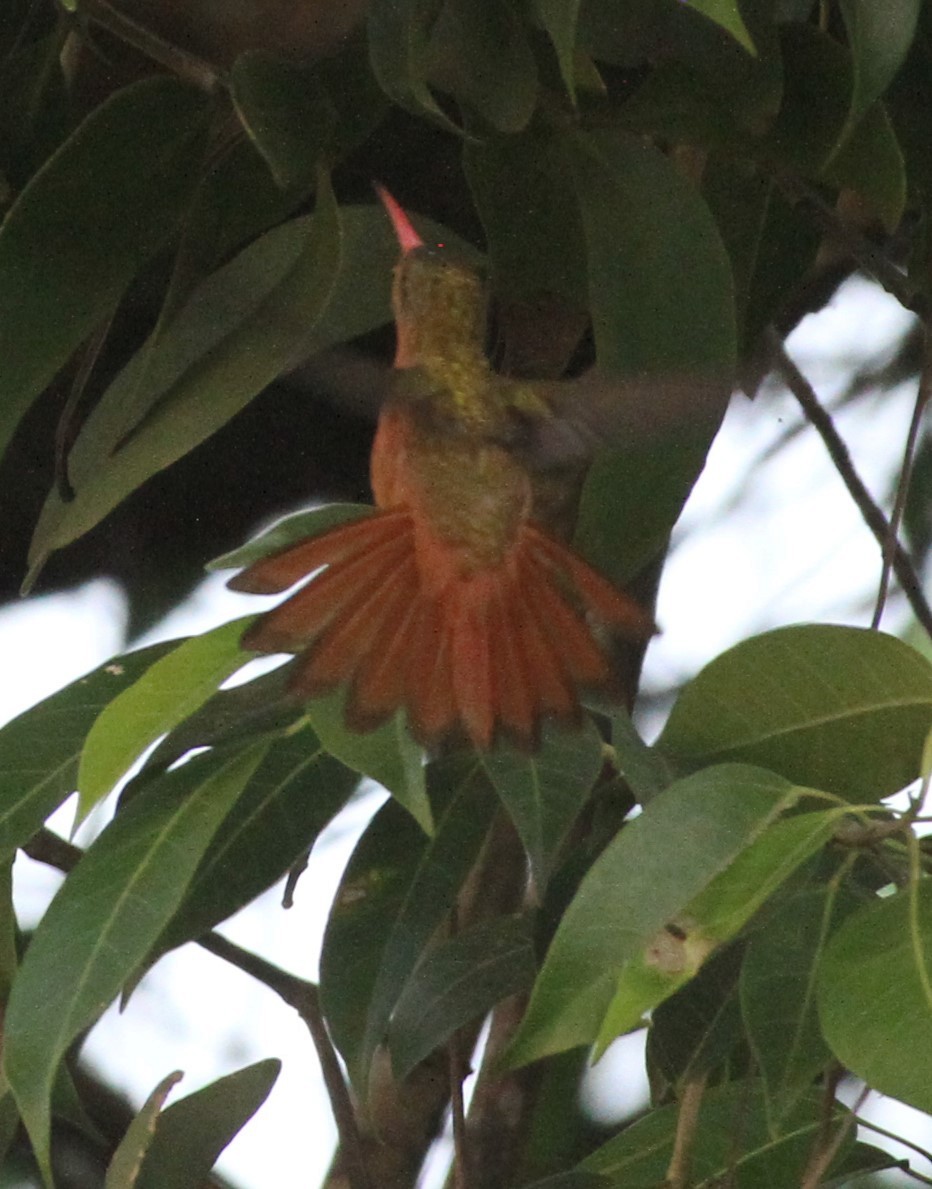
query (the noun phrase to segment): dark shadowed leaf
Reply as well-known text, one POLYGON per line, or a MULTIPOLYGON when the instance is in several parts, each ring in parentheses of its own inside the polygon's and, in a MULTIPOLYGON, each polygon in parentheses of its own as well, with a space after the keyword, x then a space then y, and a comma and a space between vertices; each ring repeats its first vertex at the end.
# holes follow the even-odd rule
POLYGON ((729 759, 761 764, 802 785, 823 789, 850 800, 877 800, 907 785, 918 776, 922 747, 932 721, 932 667, 924 657, 895 637, 862 629, 831 625, 805 625, 782 628, 748 639, 716 658, 681 692, 657 745, 675 763, 693 768, 729 759))
POLYGON ((19 1106, 41 1168, 48 1178, 49 1100, 56 1069, 73 1038, 96 1020, 140 964, 177 908, 208 844, 265 753, 264 743, 230 759, 208 755, 193 760, 165 776, 146 795, 137 797, 104 831, 63 884, 35 932, 14 985, 6 1015, 3 1069, 19 1106))
POLYGON ((568 94, 575 100, 576 80, 576 29, 580 4, 579 0, 534 0, 533 6, 553 45, 568 94))
POLYGON ((204 95, 162 74, 123 89, 94 111, 33 178, 7 215, 0 230, 0 387, 4 394, 0 428, 0 455, 24 412, 77 347, 110 314, 134 275, 173 232, 188 202, 196 179, 206 125, 204 95))
POLYGON ((496 797, 474 758, 433 763, 427 773, 436 824, 434 836, 427 840, 407 814, 390 804, 381 810, 363 836, 348 865, 329 920, 321 962, 321 992, 325 1011, 335 1040, 348 1065, 353 1084, 364 1090, 371 1056, 383 1040, 397 999, 439 926, 446 921, 464 879, 476 861, 495 811, 496 797))
POLYGON ((922 0, 889 0, 880 8, 869 0, 840 0, 839 7, 847 28, 854 73, 854 82, 847 124, 851 129, 884 93, 903 63, 912 43, 922 0))
MULTIPOLYGON (((820 1123, 820 1094, 812 1090, 775 1136, 768 1129, 761 1086, 755 1081, 736 1081, 705 1091, 691 1151, 691 1185, 708 1189, 725 1183, 734 1189, 773 1189, 800 1185, 820 1123)), ((654 1189, 664 1183, 673 1148, 679 1109, 673 1104, 651 1112, 587 1158, 583 1166, 602 1175, 613 1189, 654 1189)), ((828 1172, 832 1173, 854 1149, 853 1128, 848 1131, 828 1172)), ((833 1119, 836 1129, 846 1117, 845 1108, 837 1106, 833 1119)))
POLYGON ((415 114, 429 117, 450 130, 457 130, 438 105, 427 84, 429 65, 428 48, 431 28, 440 7, 440 0, 375 0, 369 5, 367 30, 371 66, 380 86, 391 100, 415 114))
POLYGON ((603 744, 593 722, 589 718, 581 731, 559 730, 548 726, 544 730, 540 750, 532 755, 502 743, 482 758, 486 771, 515 825, 528 853, 538 893, 543 894, 560 847, 586 801, 603 764, 603 744))
POLYGON ((58 805, 77 789, 78 762, 88 733, 103 708, 134 683, 154 663, 179 646, 179 641, 170 641, 121 656, 72 683, 14 719, 0 730, 0 769, 5 773, 0 798, 0 853, 8 854, 34 834, 58 805))
POLYGON ((218 1080, 168 1107, 158 1119, 155 1135, 145 1157, 134 1189, 200 1189, 221 1152, 265 1101, 280 1072, 281 1061, 268 1058, 218 1080))
POLYGON ((528 990, 534 979, 536 968, 531 921, 522 917, 501 917, 478 925, 430 949, 410 978, 399 1000, 391 1022, 389 1041, 394 1075, 402 1081, 416 1065, 442 1044, 460 1027, 484 1015, 502 999, 528 990))
POLYGON ((577 191, 588 250, 589 288, 598 364, 607 377, 614 373, 722 374, 720 401, 697 409, 695 418, 649 444, 605 451, 589 471, 581 502, 574 543, 605 573, 619 581, 634 574, 661 549, 700 470, 727 403, 736 342, 734 291, 729 261, 708 207, 700 194, 661 152, 639 138, 618 133, 599 132, 567 138, 564 148, 577 191))

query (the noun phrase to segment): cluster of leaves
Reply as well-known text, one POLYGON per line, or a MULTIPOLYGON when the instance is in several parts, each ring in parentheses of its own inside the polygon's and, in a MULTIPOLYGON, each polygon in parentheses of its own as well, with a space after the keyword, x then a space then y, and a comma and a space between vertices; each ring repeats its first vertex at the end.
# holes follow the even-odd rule
MULTIPOLYGON (((0 983, 5 999, 0 1140, 9 1143, 21 1118, 47 1185, 52 1183, 51 1120, 78 1112, 65 1058, 77 1039, 170 948, 198 939, 295 867, 367 775, 392 793, 360 837, 330 914, 318 1003, 358 1101, 365 1103, 387 1053, 394 1081, 409 1085, 441 1045, 464 1045, 498 1003, 527 994, 522 1022, 488 1060, 489 1079, 608 1045, 652 1012, 649 1049, 656 1109, 595 1151, 533 1122, 571 1109, 576 1085, 557 1080, 526 1107, 531 1143, 513 1153, 513 1183, 656 1186, 688 1149, 694 1184, 836 1185, 886 1159, 854 1138, 847 1114, 812 1087, 840 1065, 912 1105, 931 1112, 932 992, 926 959, 932 931, 924 845, 882 799, 929 774, 932 664, 891 635, 829 626, 792 627, 744 641, 685 686, 655 747, 645 747, 622 714, 606 724, 612 752, 592 723, 577 734, 546 733, 539 754, 448 755, 425 764, 400 720, 364 737, 344 730, 339 696, 298 707, 283 694, 287 667, 230 690, 220 686, 247 662, 236 622, 203 636, 129 654, 52 697, 0 731, 0 857, 7 874, 18 847, 54 862, 42 823, 77 788, 82 818, 157 744, 123 791, 115 817, 70 872, 24 952, 19 945, 7 878, 0 908, 0 983), (487 864, 511 837, 511 897, 487 864), (676 1106, 707 1083, 696 1117, 676 1106)), ((32 541, 31 576, 152 476, 198 446, 297 360, 384 324, 394 246, 385 217, 372 203, 340 204, 363 148, 391 160, 381 132, 400 107, 460 154, 459 198, 483 223, 491 284, 502 303, 529 303, 544 292, 591 319, 596 361, 604 374, 728 370, 751 353, 767 325, 792 325, 826 262, 886 260, 864 232, 887 244, 908 211, 918 229, 898 292, 919 311, 926 303, 932 97, 927 97, 929 5, 903 0, 879 10, 868 0, 722 0, 504 4, 491 0, 372 0, 365 27, 333 56, 308 67, 247 48, 226 71, 190 61, 148 34, 133 44, 160 62, 79 117, 59 65, 63 42, 84 35, 12 3, 0 20, 3 126, 0 190, 10 201, 0 233, 0 449, 56 375, 139 289, 157 287, 160 309, 146 338, 72 427, 32 541), (818 218, 829 213, 845 245, 827 250, 818 218)), ((590 469, 580 503, 576 545, 605 573, 625 581, 657 561, 716 432, 720 410, 703 410, 686 425, 606 451, 590 469)), ((170 1085, 158 1086, 111 1162, 108 1187, 198 1185, 226 1140, 261 1103, 276 1074, 266 1061, 159 1112, 170 1085)), ((221 564, 236 565, 360 510, 330 509, 293 518, 221 564)), ((103 2, 76 4, 95 36, 131 36, 103 2)), ((423 234, 456 242, 456 229, 421 220, 423 234)))

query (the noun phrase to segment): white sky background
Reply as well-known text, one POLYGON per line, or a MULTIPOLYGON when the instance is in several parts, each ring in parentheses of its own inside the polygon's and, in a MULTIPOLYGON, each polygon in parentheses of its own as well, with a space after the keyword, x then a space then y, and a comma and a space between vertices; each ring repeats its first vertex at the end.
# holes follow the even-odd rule
MULTIPOLYGON (((775 439, 802 417, 792 397, 775 395, 752 402, 737 396, 679 526, 661 590, 658 615, 663 631, 648 650, 644 687, 654 690, 681 682, 729 645, 764 628, 800 620, 868 624, 879 572, 879 552, 811 428, 799 435, 772 460, 751 467, 775 439)), ((284 1068, 268 1101, 225 1152, 218 1168, 243 1189, 310 1189, 319 1184, 330 1159, 334 1133, 309 1037, 297 1016, 265 988, 191 944, 165 957, 139 987, 122 1016, 111 1008, 91 1035, 84 1052, 137 1105, 172 1068, 186 1073, 172 1100, 261 1057, 281 1056, 284 1068)), ((70 594, 40 597, 0 612, 0 650, 8 677, 0 688, 1 723, 120 651, 125 614, 124 598, 112 582, 96 581, 70 594)), ((274 889, 222 927, 224 935, 304 977, 314 978, 325 919, 342 867, 374 801, 368 798, 321 838, 289 912, 280 909, 281 887, 274 889)), ((836 358, 854 364, 883 357, 910 323, 903 311, 876 288, 855 280, 827 310, 806 320, 790 341, 789 348, 825 403, 843 389, 846 376, 830 370, 836 358)), ((883 498, 897 464, 912 410, 913 391, 907 386, 840 412, 835 419, 862 477, 876 496, 883 498)), ((599 1066, 587 1095, 595 1110, 607 1118, 625 1114, 643 1103, 642 1043, 637 1036, 620 1041, 599 1066)), ((145 642, 196 633, 256 609, 256 599, 228 592, 215 574, 145 642)), ((34 924, 61 877, 22 857, 16 865, 16 896, 24 925, 34 924)), ((927 1118, 881 1099, 866 1113, 926 1146, 932 1139, 927 1118)), ((884 624, 894 632, 907 616, 901 599, 893 597, 884 624)), ((54 824, 67 834, 71 819, 59 813, 54 824)))

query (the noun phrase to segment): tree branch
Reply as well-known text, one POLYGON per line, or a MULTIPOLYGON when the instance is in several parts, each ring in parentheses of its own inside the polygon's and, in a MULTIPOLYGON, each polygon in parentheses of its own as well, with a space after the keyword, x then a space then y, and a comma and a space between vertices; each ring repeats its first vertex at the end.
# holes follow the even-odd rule
POLYGON ((928 633, 932 636, 932 610, 924 595, 919 578, 909 556, 891 531, 891 526, 882 510, 875 502, 857 473, 847 448, 829 415, 820 403, 811 385, 787 353, 781 337, 771 328, 767 333, 775 372, 798 401, 808 419, 822 439, 836 469, 882 552, 889 550, 890 564, 917 619, 928 633))

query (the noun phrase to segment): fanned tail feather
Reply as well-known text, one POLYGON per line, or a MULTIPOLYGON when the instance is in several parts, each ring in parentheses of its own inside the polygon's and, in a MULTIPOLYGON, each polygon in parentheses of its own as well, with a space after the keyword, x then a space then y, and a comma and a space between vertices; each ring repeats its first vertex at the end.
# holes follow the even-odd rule
POLYGON ((308 698, 341 684, 347 685, 346 720, 353 729, 370 730, 404 707, 414 736, 430 747, 459 728, 478 748, 491 748, 498 731, 529 749, 537 745, 542 718, 577 724, 581 716, 579 689, 615 692, 612 662, 602 635, 605 629, 641 639, 654 630, 649 617, 636 603, 598 575, 581 558, 531 525, 522 526, 511 550, 497 566, 469 571, 452 545, 416 528, 411 512, 404 510, 375 514, 261 559, 231 583, 236 589, 275 593, 323 567, 327 568, 245 632, 243 646, 259 652, 291 651, 302 655, 291 684, 295 693, 308 698), (453 576, 438 583, 437 574, 453 576))

